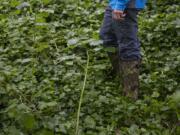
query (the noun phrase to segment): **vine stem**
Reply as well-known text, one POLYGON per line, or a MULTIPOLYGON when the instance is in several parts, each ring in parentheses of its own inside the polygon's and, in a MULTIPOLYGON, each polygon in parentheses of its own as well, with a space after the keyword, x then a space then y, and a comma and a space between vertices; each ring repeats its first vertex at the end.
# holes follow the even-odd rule
POLYGON ((82 102, 83 98, 86 85, 88 72, 89 62, 89 53, 87 50, 87 61, 85 71, 84 80, 82 90, 81 90, 79 103, 77 115, 76 126, 76 130, 75 135, 79 135, 79 124, 80 114, 82 102))

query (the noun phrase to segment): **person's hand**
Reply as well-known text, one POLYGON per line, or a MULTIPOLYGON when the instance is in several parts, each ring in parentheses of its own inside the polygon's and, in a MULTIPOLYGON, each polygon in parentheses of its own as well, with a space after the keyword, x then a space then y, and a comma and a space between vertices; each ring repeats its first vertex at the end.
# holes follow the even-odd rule
POLYGON ((122 19, 123 21, 125 16, 124 11, 118 10, 117 10, 113 10, 112 14, 113 18, 113 19, 121 21, 122 19))

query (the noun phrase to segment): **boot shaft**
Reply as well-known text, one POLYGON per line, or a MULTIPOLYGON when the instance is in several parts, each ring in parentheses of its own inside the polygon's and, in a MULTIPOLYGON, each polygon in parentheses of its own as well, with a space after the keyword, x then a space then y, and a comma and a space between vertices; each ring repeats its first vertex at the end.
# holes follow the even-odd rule
POLYGON ((122 80, 123 92, 126 96, 131 98, 135 100, 138 98, 139 82, 139 71, 140 61, 120 61, 120 73, 122 80))

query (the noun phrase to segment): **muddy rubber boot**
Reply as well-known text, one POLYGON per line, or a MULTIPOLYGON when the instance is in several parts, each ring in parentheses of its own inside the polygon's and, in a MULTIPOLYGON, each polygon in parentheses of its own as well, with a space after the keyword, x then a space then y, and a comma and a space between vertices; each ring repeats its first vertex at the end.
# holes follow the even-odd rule
POLYGON ((118 63, 119 59, 118 51, 116 51, 113 53, 114 52, 109 52, 108 55, 112 65, 112 74, 114 75, 118 75, 120 71, 118 70, 120 69, 119 66, 119 61, 118 63))
POLYGON ((115 135, 121 135, 120 130, 118 129, 115 130, 115 135))
POLYGON ((129 97, 134 100, 137 100, 138 98, 139 81, 139 71, 140 61, 125 61, 121 60, 120 63, 120 69, 121 73, 120 73, 122 80, 122 82, 123 92, 125 96, 129 97))

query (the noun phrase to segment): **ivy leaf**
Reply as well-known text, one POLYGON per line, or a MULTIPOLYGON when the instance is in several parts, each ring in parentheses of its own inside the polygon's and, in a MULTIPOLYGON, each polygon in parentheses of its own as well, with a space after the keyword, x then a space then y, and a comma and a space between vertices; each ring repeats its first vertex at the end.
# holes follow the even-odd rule
POLYGON ((23 116, 20 117, 19 123, 27 130, 30 130, 34 128, 35 128, 36 124, 36 121, 33 114, 25 113, 21 115, 23 116))
POLYGON ((85 124, 90 128, 95 128, 96 124, 95 120, 90 116, 87 116, 85 119, 85 124))
POLYGON ((32 58, 25 58, 27 59, 23 59, 21 62, 22 64, 27 63, 32 61, 32 58))
POLYGON ((10 135, 12 134, 13 135, 21 135, 23 133, 21 131, 14 126, 11 126, 7 129, 10 131, 8 131, 10 135))
POLYGON ((36 51, 38 52, 41 52, 45 49, 49 47, 48 43, 44 42, 40 43, 37 45, 36 51))
POLYGON ((53 102, 39 102, 39 106, 40 110, 42 110, 49 107, 53 107, 57 105, 57 102, 55 101, 51 101, 53 102))
POLYGON ((157 92, 153 92, 152 97, 157 98, 161 95, 157 92))
POLYGON ((67 44, 70 45, 76 45, 79 41, 79 39, 77 38, 72 39, 68 40, 67 44))
MULTIPOLYGON (((22 3, 16 7, 19 11, 20 10, 26 7, 29 7, 31 5, 27 2, 24 2, 22 3)), ((14 3, 15 2, 11 3, 15 6, 15 5, 20 4, 18 2, 14 3)))
POLYGON ((43 129, 35 133, 35 135, 54 135, 54 132, 46 129, 43 129))
POLYGON ((50 3, 52 1, 50 0, 42 0, 42 2, 46 5, 50 3))

